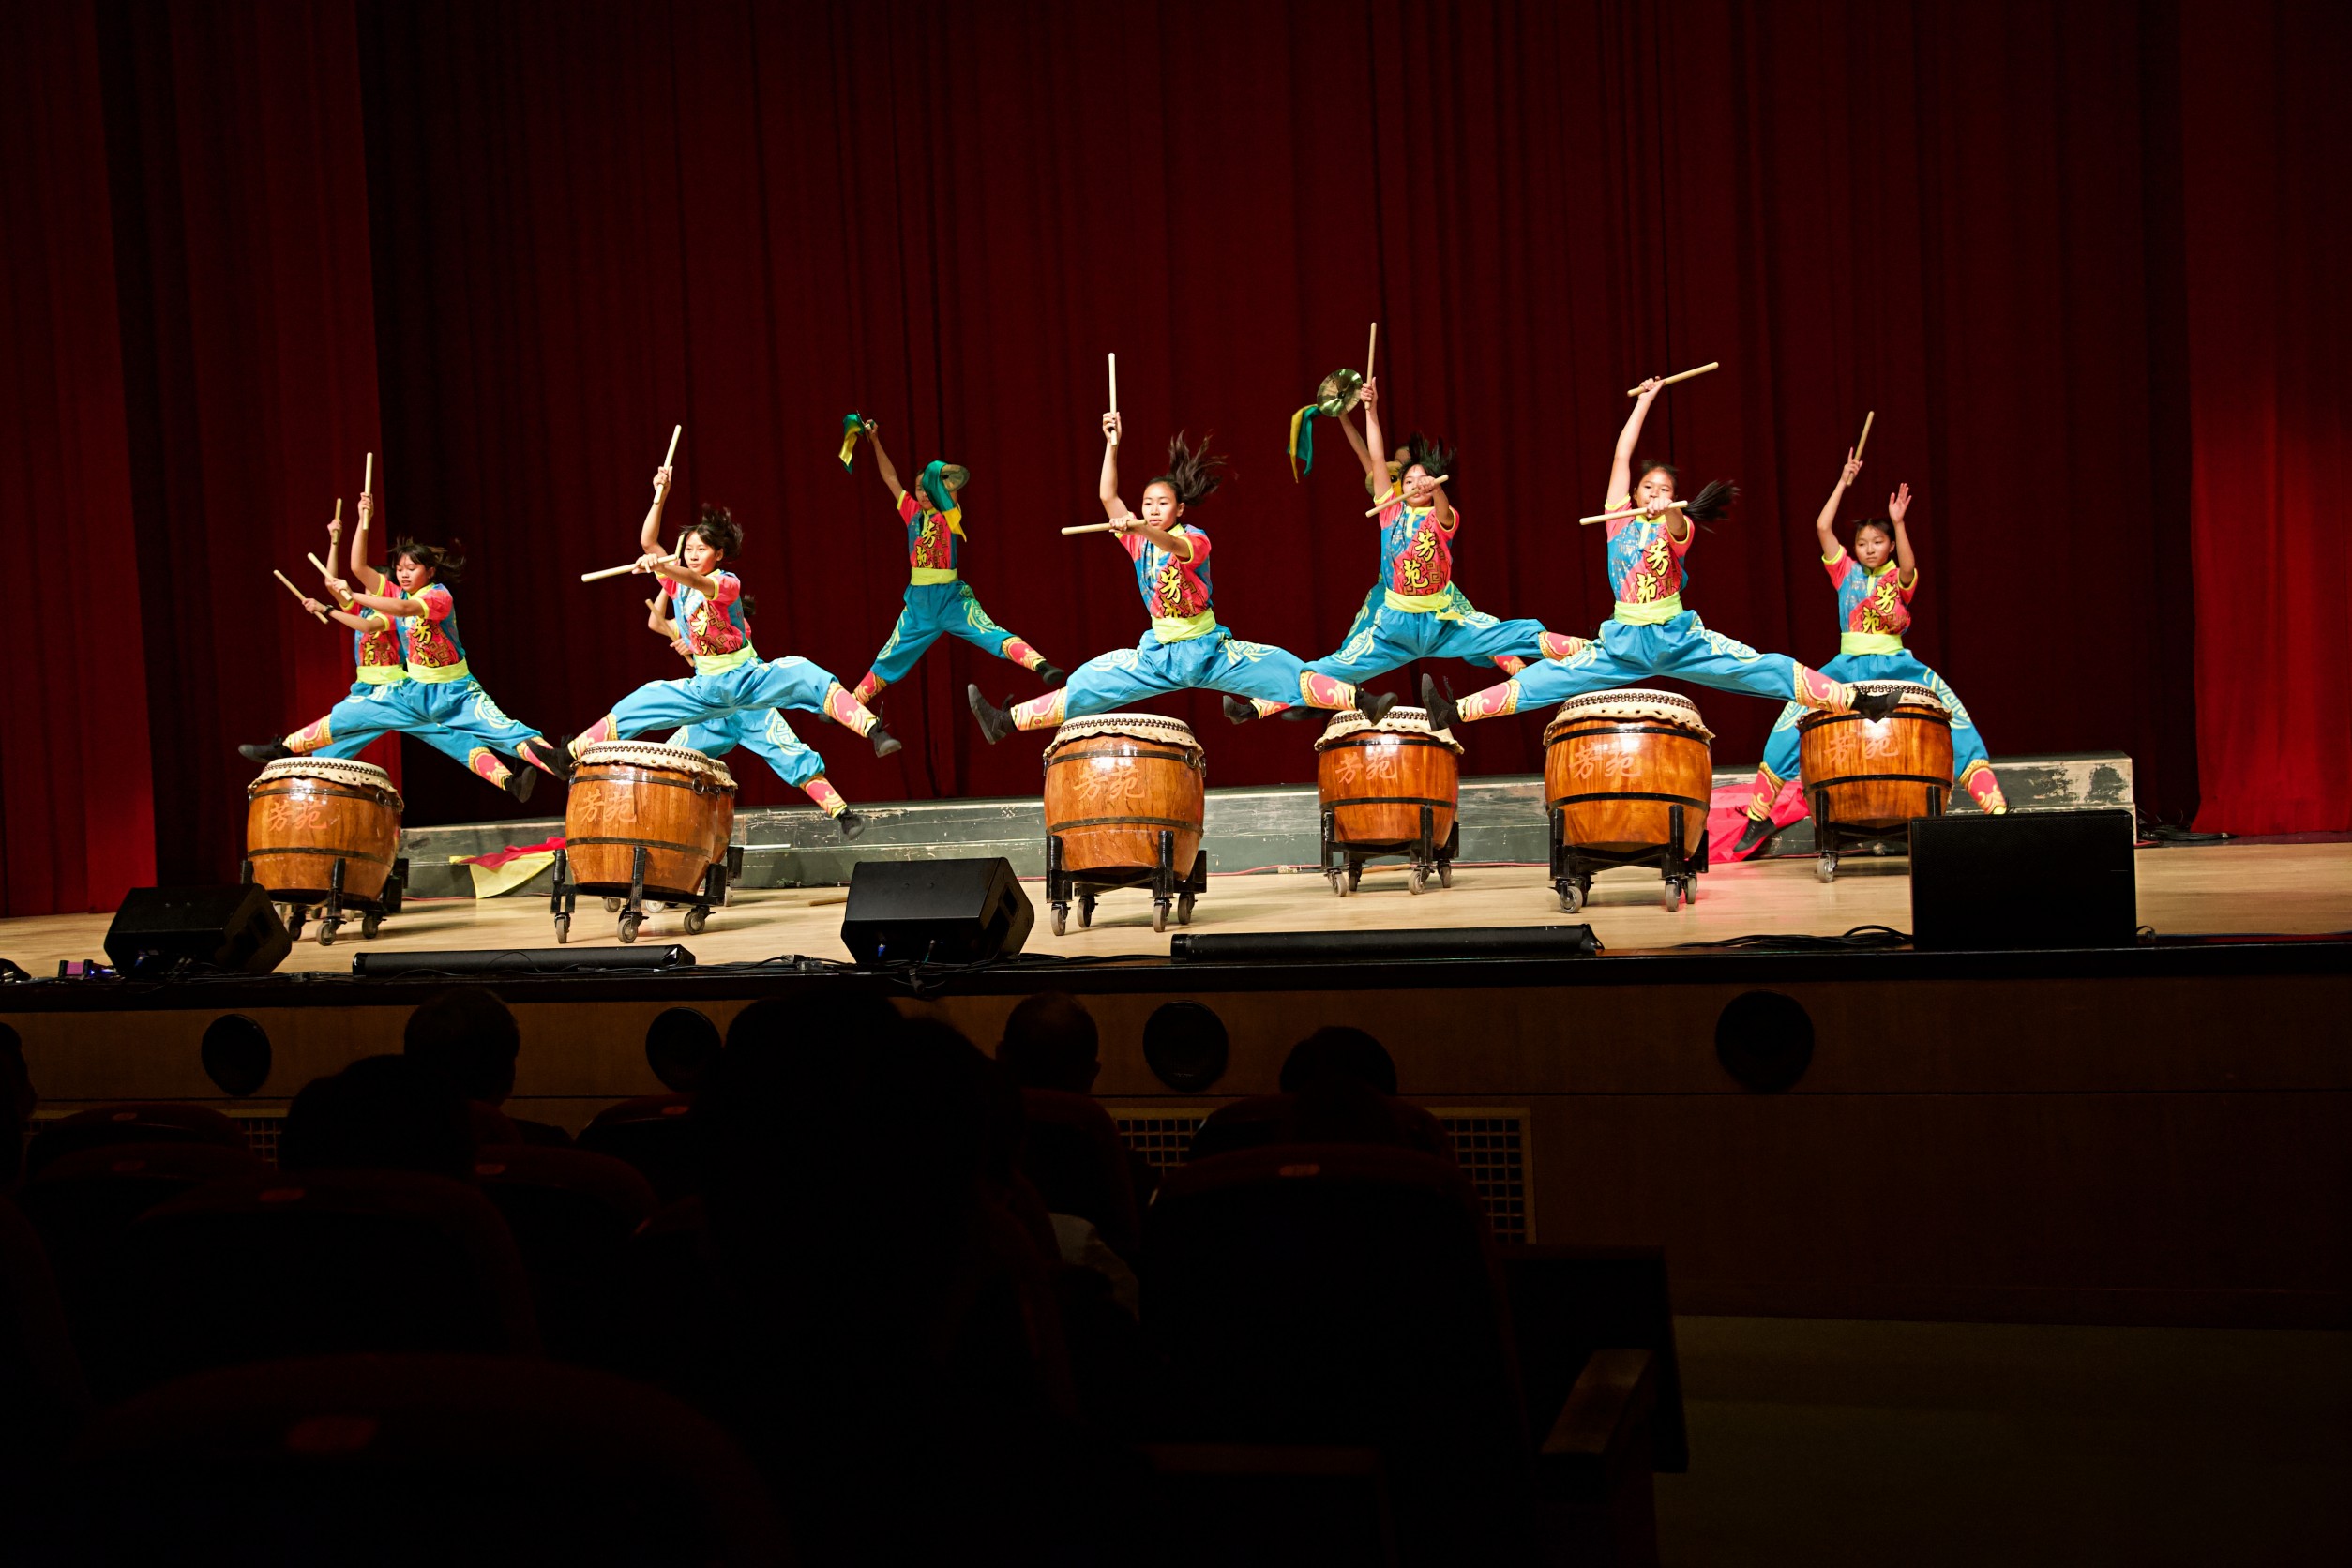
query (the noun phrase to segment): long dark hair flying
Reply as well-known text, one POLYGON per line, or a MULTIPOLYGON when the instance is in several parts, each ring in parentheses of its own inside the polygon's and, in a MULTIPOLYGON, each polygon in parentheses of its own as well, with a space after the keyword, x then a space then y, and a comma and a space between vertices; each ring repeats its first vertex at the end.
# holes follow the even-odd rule
POLYGON ((1190 445, 1182 431, 1168 443, 1168 470, 1150 482, 1168 484, 1180 505, 1190 505, 1213 493, 1230 474, 1225 460, 1208 451, 1208 435, 1199 446, 1190 445))
POLYGON ((404 537, 395 543, 387 558, 387 567, 394 570, 404 557, 433 573, 433 580, 449 586, 461 580, 465 567, 462 541, 454 537, 446 547, 437 547, 404 537))

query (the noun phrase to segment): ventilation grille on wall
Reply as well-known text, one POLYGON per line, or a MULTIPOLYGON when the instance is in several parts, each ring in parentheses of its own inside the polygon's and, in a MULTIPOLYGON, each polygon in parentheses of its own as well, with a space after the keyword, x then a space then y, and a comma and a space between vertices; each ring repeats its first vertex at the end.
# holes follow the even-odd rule
MULTIPOLYGON (((1513 1108, 1428 1108, 1453 1139, 1459 1163, 1484 1204, 1497 1240, 1526 1243, 1530 1237, 1530 1186, 1527 1167, 1529 1149, 1525 1109, 1513 1108)), ((1159 1172, 1184 1164, 1194 1135, 1214 1108, 1108 1107, 1127 1144, 1159 1172)))
POLYGON ((283 1110, 234 1111, 227 1113, 244 1135, 249 1148, 254 1154, 273 1165, 277 1164, 285 1114, 283 1110))

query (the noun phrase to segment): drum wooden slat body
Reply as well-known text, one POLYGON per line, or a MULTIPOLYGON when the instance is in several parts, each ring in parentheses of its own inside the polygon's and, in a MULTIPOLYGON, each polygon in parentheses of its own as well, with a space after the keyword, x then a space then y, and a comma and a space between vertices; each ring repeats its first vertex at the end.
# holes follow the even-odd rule
POLYGON ((324 899, 331 891, 334 863, 344 863, 340 897, 355 904, 379 902, 399 852, 402 801, 383 771, 368 764, 332 760, 294 759, 274 762, 249 786, 247 852, 254 882, 287 900, 324 899))
POLYGON ((1814 804, 1817 821, 1873 831, 1893 831, 1918 817, 1939 815, 1952 789, 1953 761, 1949 713, 1929 688, 1907 683, 1857 683, 1862 689, 1893 689, 1901 700, 1892 716, 1873 722, 1857 714, 1810 713, 1799 721, 1801 769, 1805 793, 1814 804))
POLYGON ((1711 734, 1699 721, 1696 708, 1670 693, 1614 692, 1570 700, 1546 729, 1545 794, 1547 811, 1562 811, 1564 842, 1581 848, 1622 855, 1672 843, 1670 810, 1677 804, 1683 807, 1683 855, 1696 855, 1705 835, 1712 780, 1711 734))
POLYGON ((1364 725, 1358 714, 1351 728, 1336 720, 1317 743, 1319 789, 1321 807, 1332 814, 1334 841, 1352 845, 1395 845, 1418 841, 1422 808, 1431 809, 1431 843, 1442 848, 1453 830, 1458 803, 1459 746, 1429 734, 1425 715, 1418 709, 1395 709, 1378 729, 1364 725))
POLYGON ((1154 716, 1104 715, 1065 724, 1046 754, 1044 793, 1046 832, 1062 839, 1062 870, 1067 875, 1100 870, 1139 871, 1158 867, 1160 832, 1174 832, 1174 872, 1180 879, 1190 875, 1200 845, 1205 800, 1205 756, 1184 725, 1154 716))
POLYGON ((710 866, 723 861, 732 823, 734 785, 731 776, 711 760, 687 748, 617 743, 585 748, 568 789, 565 818, 565 853, 569 881, 584 893, 625 896, 631 887, 635 848, 646 849, 645 896, 677 903, 701 900, 710 866))

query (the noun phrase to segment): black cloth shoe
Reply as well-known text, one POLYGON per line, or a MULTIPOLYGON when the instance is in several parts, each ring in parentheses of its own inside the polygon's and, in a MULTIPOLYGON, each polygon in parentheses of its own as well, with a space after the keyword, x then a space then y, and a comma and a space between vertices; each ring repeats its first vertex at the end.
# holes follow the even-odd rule
POLYGON ((989 745, 997 744, 1013 732, 1017 727, 1009 712, 990 702, 975 684, 968 686, 968 702, 989 745))
POLYGON ((294 756, 279 738, 264 743, 240 745, 237 748, 240 754, 249 761, 259 763, 265 763, 294 756))
POLYGON ((902 750, 902 744, 889 732, 882 721, 878 718, 867 733, 877 758, 886 758, 902 750))
POLYGON ((844 840, 854 840, 866 831, 866 822, 860 815, 852 810, 846 809, 834 818, 834 822, 844 840))
POLYGON ((1369 725, 1378 726, 1398 701, 1395 695, 1383 693, 1365 693, 1360 690, 1356 694, 1355 706, 1369 725))
POLYGON ((1249 722, 1257 716, 1254 706, 1246 701, 1228 693, 1222 697, 1222 707, 1224 715, 1232 724, 1240 725, 1249 722))
POLYGON ((510 772, 502 788, 520 804, 527 804, 533 794, 538 775, 536 771, 526 764, 518 763, 510 772))
POLYGON ((1455 701, 1443 693, 1435 678, 1425 671, 1420 680, 1420 699, 1433 731, 1448 731, 1458 716, 1455 701))
POLYGON ((1900 701, 1898 694, 1887 689, 1858 694, 1854 703, 1854 710, 1869 720, 1881 720, 1891 716, 1900 701))
POLYGON ((1067 678, 1067 672, 1061 667, 1048 662, 1039 667, 1036 673, 1041 683, 1049 688, 1057 687, 1064 684, 1067 678))
POLYGON ((563 734, 550 738, 537 737, 541 750, 537 753, 555 776, 568 782, 578 768, 578 760, 572 752, 573 735, 563 734))
POLYGON ((1731 852, 1731 860, 1738 861, 1765 853, 1780 831, 1769 818, 1756 818, 1751 816, 1731 852))

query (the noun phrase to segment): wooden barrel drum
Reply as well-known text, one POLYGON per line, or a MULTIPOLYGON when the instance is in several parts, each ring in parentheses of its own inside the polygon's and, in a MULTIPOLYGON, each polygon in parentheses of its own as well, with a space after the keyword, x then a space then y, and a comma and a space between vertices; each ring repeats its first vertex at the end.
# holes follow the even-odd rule
POLYGON ((732 823, 736 782, 720 763, 691 748, 634 742, 608 742, 584 747, 571 781, 566 801, 565 862, 556 917, 558 940, 567 940, 570 910, 563 899, 581 892, 626 899, 621 912, 621 937, 633 942, 648 899, 692 905, 685 925, 689 931, 700 931, 715 900, 713 868, 723 867, 732 823))
POLYGON ((1665 882, 1661 903, 1670 912, 1696 898, 1696 878, 1708 865, 1706 828, 1712 780, 1711 735, 1690 700, 1666 691, 1628 688, 1580 695, 1565 701, 1546 729, 1545 799, 1553 828, 1553 880, 1563 909, 1573 912, 1583 906, 1593 871, 1615 867, 1656 865, 1665 882))
POLYGON ((1408 887, 1413 894, 1423 891, 1433 871, 1442 886, 1451 884, 1462 747, 1449 736, 1432 734, 1425 709, 1398 706, 1376 727, 1353 708, 1337 712, 1317 742, 1319 791, 1323 829, 1323 867, 1335 893, 1344 896, 1359 884, 1364 861, 1378 853, 1405 853, 1410 862, 1408 887))
POLYGON ((1096 892, 1116 887, 1149 885, 1153 893, 1155 931, 1165 928, 1171 901, 1180 924, 1187 922, 1205 872, 1206 857, 1200 852, 1205 793, 1205 753, 1186 724, 1153 714, 1108 714, 1072 720, 1061 727, 1045 752, 1044 810, 1048 846, 1048 894, 1055 934, 1064 932, 1067 904, 1077 896, 1081 927, 1089 924, 1096 892))
POLYGON ((298 936, 309 905, 324 905, 318 940, 330 944, 347 906, 363 912, 363 934, 372 937, 398 891, 386 897, 400 847, 402 801, 384 769, 357 761, 305 757, 271 761, 249 788, 247 863, 249 881, 264 888, 290 910, 290 923, 298 936))
POLYGON ((1809 713, 1799 720, 1801 774, 1815 824, 1822 882, 1833 880, 1839 849, 1879 837, 1906 836, 1912 819, 1941 815, 1952 786, 1953 759, 1949 711, 1930 687, 1907 681, 1856 682, 1857 692, 1892 691, 1899 699, 1894 712, 1882 720, 1867 720, 1860 713, 1809 713))

